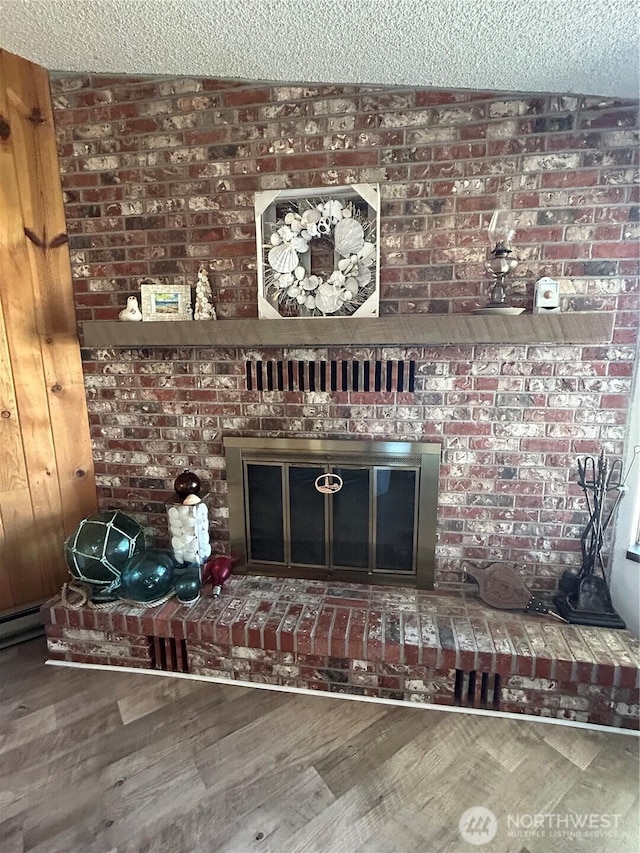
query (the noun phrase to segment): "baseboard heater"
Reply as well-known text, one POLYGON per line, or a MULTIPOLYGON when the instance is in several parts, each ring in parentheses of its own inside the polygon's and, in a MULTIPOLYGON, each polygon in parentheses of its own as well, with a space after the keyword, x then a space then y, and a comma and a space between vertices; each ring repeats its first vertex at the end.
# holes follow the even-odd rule
POLYGON ((0 614, 0 648, 4 648, 45 634, 40 608, 43 601, 11 611, 6 611, 0 614))

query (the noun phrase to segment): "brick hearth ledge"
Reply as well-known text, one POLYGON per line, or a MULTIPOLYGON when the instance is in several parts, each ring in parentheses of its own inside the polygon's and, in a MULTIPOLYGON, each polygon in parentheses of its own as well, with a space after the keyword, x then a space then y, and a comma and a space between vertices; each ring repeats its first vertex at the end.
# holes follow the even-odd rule
POLYGON ((455 705, 529 714, 638 730, 639 726, 640 649, 637 640, 627 631, 564 625, 547 617, 491 609, 472 595, 417 591, 410 589, 236 575, 226 583, 221 599, 213 600, 208 593, 190 608, 173 600, 153 609, 115 602, 96 609, 85 606, 77 610, 65 607, 57 596, 42 606, 51 660, 165 670, 241 681, 442 705, 455 705))

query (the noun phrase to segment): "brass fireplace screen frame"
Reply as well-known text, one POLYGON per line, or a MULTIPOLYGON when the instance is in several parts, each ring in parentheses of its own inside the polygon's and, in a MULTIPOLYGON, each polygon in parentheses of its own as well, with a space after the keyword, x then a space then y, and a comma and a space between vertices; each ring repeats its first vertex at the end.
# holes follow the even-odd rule
MULTIPOLYGON (((231 553, 236 561, 235 571, 239 573, 391 585, 413 585, 421 589, 433 589, 434 575, 439 467, 442 446, 438 443, 356 440, 276 439, 224 437, 227 473, 230 540, 231 553), (369 468, 374 472, 370 480, 374 482, 377 468, 396 468, 416 471, 416 497, 414 523, 414 558, 412 571, 385 571, 302 565, 289 562, 252 562, 249 558, 249 507, 245 487, 246 467, 249 463, 369 468)), ((287 501, 283 500, 285 540, 289 529, 287 501)), ((330 517, 328 508, 333 495, 327 494, 325 498, 325 516, 330 517)), ((331 530, 328 524, 325 530, 329 554, 331 530)), ((287 495, 286 479, 283 474, 283 498, 287 495)), ((375 538, 375 524, 373 519, 369 532, 375 538)), ((373 513, 373 500, 369 499, 369 512, 373 513)), ((375 539, 370 545, 375 548, 375 539)))

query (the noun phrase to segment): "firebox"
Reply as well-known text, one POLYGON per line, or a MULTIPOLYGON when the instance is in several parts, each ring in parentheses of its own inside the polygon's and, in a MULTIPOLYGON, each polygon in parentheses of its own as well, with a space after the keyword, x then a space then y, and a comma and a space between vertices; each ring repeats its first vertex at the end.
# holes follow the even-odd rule
POLYGON ((367 583, 414 585, 425 590, 433 587, 440 443, 352 440, 274 439, 228 437, 224 441, 226 459, 230 518, 231 552, 237 562, 235 572, 367 583))

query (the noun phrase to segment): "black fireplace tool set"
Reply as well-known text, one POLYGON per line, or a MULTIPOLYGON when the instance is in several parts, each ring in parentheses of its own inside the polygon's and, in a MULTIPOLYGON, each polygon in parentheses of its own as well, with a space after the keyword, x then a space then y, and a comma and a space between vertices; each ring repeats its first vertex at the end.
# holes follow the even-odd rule
POLYGON ((578 570, 567 569, 561 577, 558 592, 552 600, 558 612, 552 610, 539 598, 532 594, 516 571, 503 563, 495 563, 482 569, 474 567, 472 573, 464 566, 464 582, 477 582, 480 598, 488 604, 499 609, 520 609, 549 615, 564 622, 601 627, 625 628, 625 623, 613 607, 608 587, 602 552, 606 532, 609 527, 625 489, 625 483, 640 451, 640 445, 635 447, 631 463, 624 477, 621 459, 609 462, 602 451, 597 458, 587 457, 578 460, 578 483, 585 497, 589 518, 581 538, 582 563, 578 570))
POLYGON ((625 628, 625 623, 613 607, 608 587, 602 553, 605 534, 614 516, 625 489, 625 482, 640 450, 636 445, 630 467, 624 477, 622 461, 618 459, 610 463, 602 451, 597 458, 588 456, 578 462, 578 483, 585 497, 589 519, 581 538, 582 560, 580 570, 566 570, 560 578, 559 591, 554 598, 554 603, 560 614, 570 622, 600 627, 625 628))

